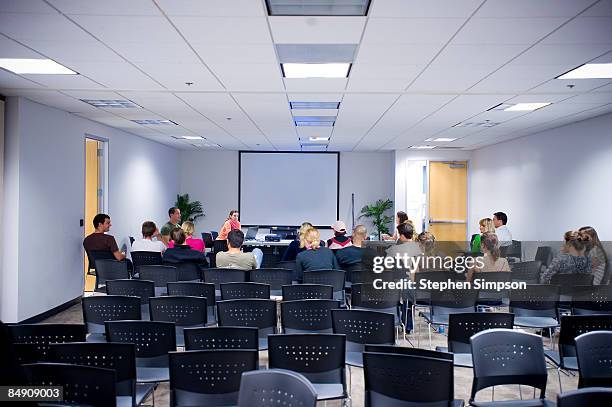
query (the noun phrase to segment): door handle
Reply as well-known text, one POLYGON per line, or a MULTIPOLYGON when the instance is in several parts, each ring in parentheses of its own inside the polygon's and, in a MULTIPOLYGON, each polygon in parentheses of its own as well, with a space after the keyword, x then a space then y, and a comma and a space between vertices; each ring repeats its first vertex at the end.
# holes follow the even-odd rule
POLYGON ((435 220, 431 218, 429 220, 429 224, 441 224, 445 223, 454 224, 465 224, 468 223, 464 220, 451 219, 445 220, 435 220))

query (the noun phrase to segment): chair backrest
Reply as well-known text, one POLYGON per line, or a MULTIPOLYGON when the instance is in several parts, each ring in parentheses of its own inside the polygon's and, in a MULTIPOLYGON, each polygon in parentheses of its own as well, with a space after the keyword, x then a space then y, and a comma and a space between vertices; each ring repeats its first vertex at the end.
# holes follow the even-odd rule
POLYGON ((101 295, 99 296, 90 296, 82 298, 83 319, 87 327, 88 333, 104 333, 105 329, 104 325, 105 321, 126 320, 139 320, 142 318, 141 309, 141 301, 139 297, 108 295, 101 295))
POLYGON ((228 247, 227 242, 226 240, 214 240, 212 248, 213 248, 213 253, 216 254, 216 253, 228 251, 228 247))
POLYGON ((298 373, 276 369, 254 371, 243 373, 240 388, 238 403, 238 407, 268 407, 272 405, 287 406, 315 407, 317 403, 317 393, 313 386, 308 380, 298 373))
POLYGON ((258 283, 262 283, 270 285, 270 289, 276 291, 281 290, 283 285, 291 285, 293 277, 293 269, 271 268, 263 268, 250 271, 250 281, 258 283))
POLYGON ((376 353, 364 352, 365 406, 371 407, 382 406, 414 406, 422 404, 433 407, 443 407, 450 406, 454 396, 453 361, 412 355, 376 353))
MULTIPOLYGON (((32 346, 24 346, 24 350, 28 352, 23 359, 22 363, 42 360, 46 360, 48 354, 49 344, 55 343, 76 342, 84 342, 86 338, 86 326, 83 324, 15 324, 7 326, 14 343, 27 344, 32 346)), ((18 351, 17 358, 22 359, 18 351)))
POLYGON ((595 387, 593 388, 586 388, 565 392, 557 395, 557 407, 575 407, 612 405, 612 389, 601 387, 595 387))
POLYGON ((110 321, 105 323, 106 329, 106 337, 108 342, 133 343, 135 346, 137 366, 162 367, 168 367, 168 352, 176 350, 176 339, 175 324, 170 322, 150 321, 110 321))
POLYGON ((541 262, 537 260, 534 261, 516 262, 510 265, 512 276, 512 281, 523 281, 529 284, 538 284, 540 277, 541 262))
POLYGON ((518 384, 531 386, 540 390, 540 398, 544 399, 547 381, 547 373, 542 340, 540 336, 528 333, 505 329, 493 329, 476 333, 471 339, 471 344, 474 374, 470 400, 471 404, 475 398, 476 393, 482 389, 497 385, 512 384, 518 384))
POLYGON ((218 236, 218 232, 216 231, 212 231, 211 229, 211 232, 210 232, 213 239, 216 239, 218 236))
POLYGON ((88 259, 88 265, 89 269, 93 269, 95 270, 96 265, 95 267, 96 260, 104 259, 115 260, 114 254, 109 251, 106 250, 102 251, 86 251, 86 252, 88 259))
POLYGON ((155 296, 155 286, 154 281, 138 279, 123 279, 119 280, 108 280, 106 286, 106 291, 108 295, 136 296, 140 298, 141 304, 148 304, 149 298, 155 296))
POLYGON ((268 299, 238 299, 232 300, 217 301, 217 305, 219 326, 239 326, 254 327, 258 328, 260 337, 276 332, 277 320, 277 316, 276 301, 268 299))
POLYGON ((612 331, 596 331, 583 334, 575 338, 577 358, 580 376, 578 386, 579 388, 588 387, 612 387, 612 331))
POLYGON ((458 353, 471 353, 470 338, 477 333, 485 330, 498 328, 513 329, 514 315, 510 313, 477 312, 475 313, 458 313, 449 315, 448 342, 448 348, 449 352, 458 353))
POLYGON ((552 248, 548 246, 539 246, 536 252, 535 259, 533 260, 540 261, 542 265, 548 267, 550 264, 553 258, 552 252, 552 248))
POLYGON ((400 291, 393 289, 376 289, 373 284, 366 283, 366 284, 358 283, 351 286, 351 304, 352 308, 361 309, 383 310, 395 313, 400 301, 400 291))
POLYGON ((230 349, 232 350, 205 350, 178 352, 170 352, 170 405, 233 405, 237 403, 242 373, 257 369, 258 359, 258 350, 230 349))
POLYGON ((512 239, 512 243, 510 245, 502 246, 500 248, 501 256, 504 257, 515 257, 521 259, 522 257, 522 246, 521 241, 513 240, 512 239))
POLYGON ((101 286, 105 285, 108 280, 124 279, 128 279, 129 277, 127 262, 113 259, 96 259, 96 291, 100 291, 104 289, 101 286))
POLYGON ((31 385, 45 386, 63 386, 63 403, 105 407, 116 405, 115 370, 96 367, 69 364, 49 363, 41 363, 39 364, 26 364, 24 367, 28 380, 31 385))
POLYGON ((515 317, 522 316, 533 316, 557 318, 557 305, 559 298, 559 287, 554 285, 538 284, 528 284, 526 289, 521 289, 511 290, 510 299, 510 312, 514 313, 515 317))
POLYGON ((332 285, 334 293, 341 291, 344 291, 345 277, 344 271, 340 270, 314 270, 310 271, 305 271, 303 274, 303 282, 307 284, 313 284, 332 285))
POLYGON ((199 265, 195 263, 191 262, 184 262, 180 263, 170 264, 177 268, 177 280, 180 281, 196 281, 196 282, 201 280, 201 271, 199 265))
POLYGON ((290 261, 279 261, 276 265, 276 267, 285 269, 289 269, 293 272, 292 276, 292 280, 297 281, 297 276, 296 263, 295 259, 290 261))
POLYGON ((431 306, 432 314, 438 316, 461 312, 476 312, 476 302, 478 298, 478 291, 474 289, 447 289, 445 290, 431 290, 431 306))
POLYGON ((206 298, 189 296, 164 296, 160 297, 154 297, 150 298, 150 316, 152 321, 160 321, 173 322, 176 326, 180 326, 184 327, 189 326, 205 326, 207 322, 207 302, 206 298))
POLYGON ((246 282, 246 271, 244 270, 231 269, 215 268, 211 268, 203 270, 204 281, 208 283, 213 283, 216 290, 220 290, 220 283, 241 282, 246 282))
POLYGON ((332 315, 333 329, 333 333, 346 335, 347 347, 348 351, 362 352, 365 344, 395 344, 395 319, 393 314, 375 311, 359 310, 337 310, 331 310, 332 315))
POLYGON ((206 248, 211 248, 213 247, 214 239, 211 233, 205 232, 203 232, 201 233, 202 239, 206 248))
POLYGON ((282 287, 282 297, 284 301, 300 300, 305 299, 332 299, 333 295, 333 288, 331 285, 309 284, 298 284, 294 285, 286 285, 282 287))
POLYGON ((599 315, 583 315, 561 316, 559 339, 559 352, 561 357, 576 357, 576 346, 575 339, 579 336, 588 332, 601 331, 612 331, 612 314, 608 315, 597 314, 599 315))
POLYGON ((418 348, 390 345, 376 345, 366 344, 365 347, 364 352, 376 353, 395 354, 424 357, 445 360, 453 362, 454 358, 453 354, 448 352, 444 352, 418 348))
POLYGON ((551 279, 550 284, 560 286, 560 295, 565 295, 572 294, 575 286, 592 286, 593 282, 593 274, 588 273, 567 273, 565 274, 555 274, 551 279))
POLYGON ((304 300, 285 301, 281 302, 281 323, 284 333, 293 333, 307 331, 318 332, 322 333, 326 332, 331 333, 333 329, 332 323, 331 310, 340 308, 340 301, 336 300, 318 299, 304 300))
POLYGON ((482 272, 474 274, 474 279, 478 279, 483 280, 480 285, 479 294, 479 299, 508 299, 511 291, 508 289, 499 290, 496 288, 490 288, 485 284, 490 283, 509 283, 513 280, 510 272, 482 272))
POLYGON ((294 371, 302 374, 313 383, 342 384, 345 391, 345 336, 336 334, 290 334, 288 335, 269 335, 268 343, 269 367, 294 371))
POLYGON ((162 255, 160 252, 140 251, 132 251, 130 254, 134 268, 135 273, 139 273, 141 266, 150 265, 162 265, 162 255))
POLYGON ((208 327, 204 328, 188 328, 184 330, 185 340, 185 350, 203 350, 226 349, 246 349, 257 350, 259 345, 257 328, 251 327, 208 327))
POLYGON ((167 283, 178 281, 178 275, 176 267, 164 265, 146 265, 140 267, 139 277, 142 279, 153 281, 155 286, 155 294, 158 296, 167 294, 167 283))
POLYGON ((206 298, 208 308, 216 305, 215 297, 215 289, 214 284, 210 283, 194 282, 168 282, 167 285, 168 295, 173 296, 190 296, 206 298))
POLYGON ((221 296, 222 300, 245 299, 270 299, 270 285, 261 283, 243 282, 238 282, 234 283, 224 283, 220 284, 221 296))
POLYGON ((571 301, 572 314, 578 315, 601 314, 612 314, 612 286, 608 285, 601 285, 599 286, 575 286, 572 295, 572 303, 571 301))

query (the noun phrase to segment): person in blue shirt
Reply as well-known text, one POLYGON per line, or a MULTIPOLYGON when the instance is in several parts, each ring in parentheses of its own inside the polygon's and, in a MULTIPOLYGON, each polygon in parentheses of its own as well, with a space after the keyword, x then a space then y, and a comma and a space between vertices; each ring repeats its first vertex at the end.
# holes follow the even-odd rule
POLYGON ((299 282, 301 281, 304 271, 308 271, 326 269, 339 269, 339 265, 335 255, 330 249, 321 245, 320 234, 316 228, 312 227, 304 231, 304 238, 303 243, 306 250, 298 254, 296 258, 296 274, 299 282))

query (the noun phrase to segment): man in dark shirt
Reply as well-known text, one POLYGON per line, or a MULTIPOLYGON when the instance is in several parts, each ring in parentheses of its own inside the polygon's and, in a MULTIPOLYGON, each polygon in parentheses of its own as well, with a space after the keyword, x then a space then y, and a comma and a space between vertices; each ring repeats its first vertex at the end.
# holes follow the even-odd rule
POLYGON ((168 249, 164 252, 163 257, 164 263, 172 264, 187 263, 194 263, 206 267, 208 264, 204 253, 194 250, 189 246, 184 244, 186 237, 184 231, 180 228, 174 228, 170 234, 170 236, 174 243, 174 247, 168 249))
POLYGON ((93 220, 95 231, 84 239, 83 244, 85 250, 89 254, 94 251, 101 252, 108 252, 112 254, 116 260, 125 260, 125 254, 120 251, 115 239, 112 235, 106 234, 112 226, 110 216, 106 214, 96 214, 93 220))
POLYGON ((348 246, 341 250, 337 250, 335 254, 341 269, 345 270, 354 268, 362 262, 363 253, 362 242, 367 238, 367 231, 364 225, 356 225, 352 233, 352 245, 348 246))

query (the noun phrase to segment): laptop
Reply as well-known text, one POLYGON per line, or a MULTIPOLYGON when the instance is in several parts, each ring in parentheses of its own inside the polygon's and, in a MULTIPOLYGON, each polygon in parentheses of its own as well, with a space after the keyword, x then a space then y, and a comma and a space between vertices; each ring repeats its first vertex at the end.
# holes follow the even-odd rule
POLYGON ((245 239, 246 240, 256 240, 256 238, 259 228, 258 226, 254 227, 249 227, 246 234, 245 239))

